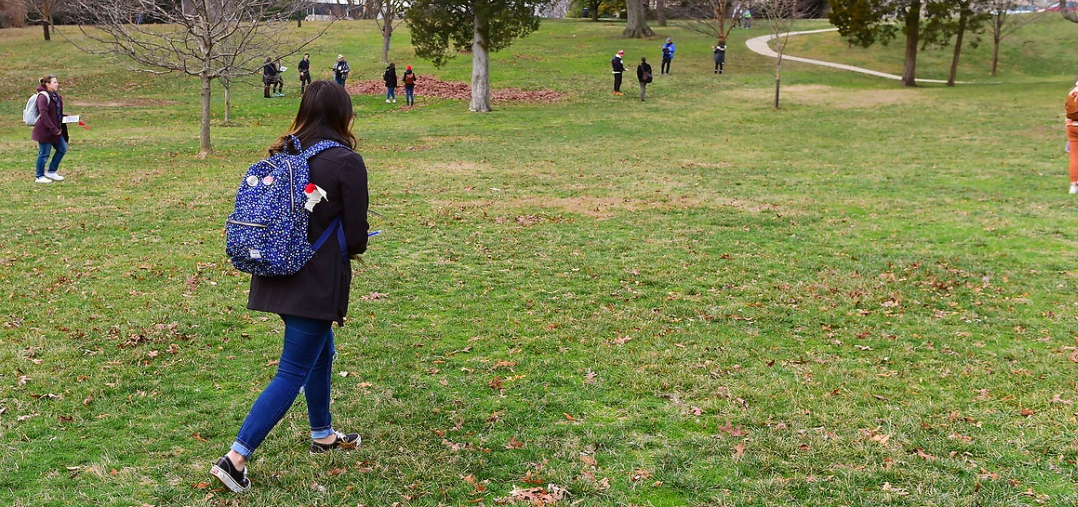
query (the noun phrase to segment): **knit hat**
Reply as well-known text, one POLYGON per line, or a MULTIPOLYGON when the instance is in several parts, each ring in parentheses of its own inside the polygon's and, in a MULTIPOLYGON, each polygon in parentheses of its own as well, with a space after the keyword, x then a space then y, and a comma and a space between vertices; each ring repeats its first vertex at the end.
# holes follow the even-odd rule
POLYGON ((624 51, 623 50, 619 50, 617 53, 617 56, 622 56, 624 55, 624 51))
POLYGON ((667 39, 666 37, 666 41, 667 43, 672 42, 672 39, 668 37, 667 39))
POLYGON ((337 59, 343 59, 344 57, 343 55, 339 54, 337 57, 337 59))
POLYGON ((412 69, 411 65, 406 65, 406 70, 410 70, 412 69))

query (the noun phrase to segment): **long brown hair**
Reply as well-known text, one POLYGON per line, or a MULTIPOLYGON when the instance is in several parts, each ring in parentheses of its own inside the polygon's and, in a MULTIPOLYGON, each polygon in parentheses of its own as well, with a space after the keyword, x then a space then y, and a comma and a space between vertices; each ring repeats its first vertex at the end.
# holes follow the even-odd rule
POLYGON ((288 138, 295 136, 300 140, 301 146, 307 147, 321 140, 334 140, 354 150, 357 145, 357 139, 351 131, 351 122, 353 118, 353 108, 350 96, 344 88, 334 82, 319 80, 308 85, 304 93, 296 116, 289 130, 272 144, 268 150, 270 155, 285 151, 288 138))

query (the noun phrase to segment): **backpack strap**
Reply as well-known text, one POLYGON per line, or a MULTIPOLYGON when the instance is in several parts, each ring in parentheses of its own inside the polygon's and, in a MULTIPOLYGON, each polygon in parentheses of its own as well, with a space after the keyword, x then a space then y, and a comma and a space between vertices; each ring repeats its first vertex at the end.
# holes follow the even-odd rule
POLYGON ((328 148, 339 147, 346 147, 338 142, 330 140, 322 140, 303 150, 303 155, 307 160, 328 148))
POLYGON ((332 233, 336 232, 339 245, 343 259, 346 263, 348 259, 346 240, 340 216, 338 216, 331 222, 329 226, 320 236, 312 246, 312 248, 316 253, 328 239, 332 233))

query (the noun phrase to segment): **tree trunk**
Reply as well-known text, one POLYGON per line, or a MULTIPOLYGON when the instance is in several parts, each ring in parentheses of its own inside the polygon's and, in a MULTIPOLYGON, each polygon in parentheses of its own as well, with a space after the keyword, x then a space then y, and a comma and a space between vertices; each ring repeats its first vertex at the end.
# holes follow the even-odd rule
POLYGON ((656 15, 657 25, 661 27, 667 26, 665 15, 665 9, 664 0, 656 0, 656 15))
POLYGON ((223 82, 225 105, 225 111, 223 119, 226 124, 230 122, 230 90, 231 84, 229 80, 222 80, 223 82))
POLYGON ((957 71, 964 34, 968 20, 969 9, 967 4, 963 3, 961 7, 959 22, 954 51, 948 79, 947 86, 954 86, 956 78, 957 71))
POLYGON ((213 153, 210 137, 210 117, 211 113, 210 109, 211 99, 211 78, 204 74, 200 75, 201 85, 201 110, 202 114, 201 118, 200 137, 200 151, 198 155, 200 159, 205 158, 213 153))
POLYGON ((302 28, 302 23, 303 19, 302 16, 298 18, 297 19, 297 28, 302 28))
POLYGON ((990 71, 990 76, 995 76, 997 68, 999 51, 1000 44, 1001 40, 998 33, 993 33, 993 41, 994 45, 990 71))
POLYGON ((782 53, 779 53, 777 59, 776 68, 775 89, 774 100, 773 105, 775 109, 780 109, 780 93, 781 71, 782 53))
POLYGON ((909 87, 917 86, 915 80, 916 70, 916 60, 918 51, 921 2, 920 0, 914 0, 910 5, 908 13, 906 14, 904 31, 906 36, 906 43, 904 61, 904 68, 901 82, 902 86, 909 87))
POLYGON ((486 34, 490 24, 487 19, 479 15, 474 16, 474 30, 472 52, 473 63, 472 76, 472 94, 470 110, 474 112, 491 112, 489 68, 489 52, 486 34))
POLYGON ((654 31, 646 24, 646 12, 644 7, 643 0, 626 0, 627 16, 627 25, 622 34, 622 38, 646 38, 654 35, 654 31))
POLYGON ((382 31, 383 38, 382 49, 382 64, 388 63, 388 57, 393 29, 393 23, 392 19, 384 20, 385 24, 382 31))
POLYGON ((598 22, 600 0, 592 0, 590 3, 590 16, 593 22, 594 21, 598 22))
POLYGON ((50 28, 50 24, 48 18, 42 20, 42 24, 44 36, 44 41, 51 41, 51 36, 49 26, 50 28))

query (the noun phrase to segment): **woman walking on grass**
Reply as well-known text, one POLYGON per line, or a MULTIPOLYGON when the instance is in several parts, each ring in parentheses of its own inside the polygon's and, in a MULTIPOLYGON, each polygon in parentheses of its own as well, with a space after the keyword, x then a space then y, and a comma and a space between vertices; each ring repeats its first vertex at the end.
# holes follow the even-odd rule
MULTIPOLYGON (((309 452, 320 453, 337 449, 354 449, 361 441, 359 434, 338 432, 334 429, 330 412, 332 364, 335 353, 332 322, 343 325, 347 310, 352 272, 347 258, 342 256, 337 234, 331 234, 330 238, 301 270, 290 276, 266 277, 252 274, 248 305, 251 310, 277 313, 284 322, 283 347, 276 375, 254 403, 229 451, 212 466, 210 473, 233 492, 243 492, 250 487, 246 464, 254 452, 293 404, 302 389, 306 399, 312 441, 309 452)), ((367 172, 362 157, 353 151, 357 141, 350 128, 354 117, 350 96, 344 88, 328 81, 314 81, 303 94, 298 112, 290 129, 269 148, 271 154, 284 151, 291 136, 298 138, 302 146, 307 147, 323 140, 333 140, 345 146, 326 149, 309 159, 310 182, 325 191, 325 200, 318 203, 310 214, 308 240, 315 241, 339 216, 348 255, 355 256, 366 251, 369 225, 367 220, 368 204, 367 172)))
POLYGON ((40 85, 36 90, 36 105, 39 116, 32 131, 31 139, 39 143, 39 151, 36 163, 36 177, 35 182, 47 184, 56 181, 61 181, 65 178, 58 174, 58 168, 60 163, 67 151, 67 143, 64 136, 63 115, 63 99, 58 93, 58 79, 52 75, 47 75, 39 80, 40 85), (56 150, 46 172, 46 163, 53 148, 56 150))

